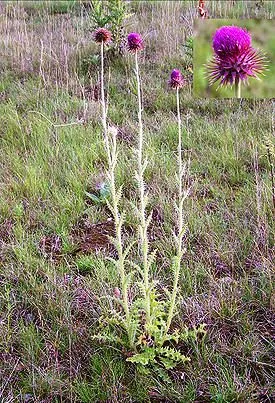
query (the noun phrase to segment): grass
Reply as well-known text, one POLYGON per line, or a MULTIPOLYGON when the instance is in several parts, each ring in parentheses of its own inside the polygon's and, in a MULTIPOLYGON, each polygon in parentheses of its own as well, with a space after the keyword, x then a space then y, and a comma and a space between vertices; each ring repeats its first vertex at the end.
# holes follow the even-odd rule
MULTIPOLYGON (((177 191, 174 177, 177 147, 176 98, 166 88, 171 68, 180 67, 188 77, 189 85, 180 93, 184 156, 190 163, 188 179, 192 191, 184 206, 188 225, 187 248, 180 278, 180 301, 173 327, 190 328, 206 323, 207 337, 186 340, 179 348, 191 357, 191 362, 167 372, 142 370, 125 361, 128 353, 114 344, 111 349, 91 339, 104 323, 104 318, 112 307, 113 290, 119 283, 118 273, 107 259, 108 251, 93 244, 94 224, 101 224, 104 231, 110 213, 105 205, 88 202, 85 191, 96 192, 96 184, 104 180, 106 160, 100 124, 100 104, 96 97, 98 63, 95 58, 88 72, 79 65, 83 55, 99 54, 88 34, 89 10, 79 3, 59 13, 52 12, 46 3, 20 3, 1 4, 0 31, 0 47, 4 56, 1 60, 0 99, 0 193, 0 372, 1 376, 0 399, 5 402, 30 401, 41 402, 142 401, 195 402, 271 402, 274 398, 272 372, 274 300, 273 292, 274 230, 270 165, 265 144, 265 137, 272 139, 272 101, 192 99, 190 60, 183 57, 181 44, 188 40, 190 27, 179 17, 183 15, 190 20, 196 14, 195 2, 138 2, 130 5, 135 13, 128 22, 128 31, 136 29, 147 36, 146 49, 139 63, 143 82, 145 149, 149 159, 146 181, 150 190, 152 208, 155 212, 151 233, 153 246, 158 248, 155 274, 160 291, 173 285, 168 261, 173 254, 171 232, 175 219, 171 207, 177 191), (171 19, 175 39, 171 42, 171 19), (41 62, 41 37, 43 42, 43 57, 41 62), (76 243, 75 230, 80 233, 76 243), (46 246, 41 249, 42 238, 46 246)), ((137 225, 129 201, 136 198, 132 149, 137 138, 136 119, 136 91, 132 78, 133 60, 125 54, 122 59, 110 60, 110 119, 119 129, 118 185, 124 183, 127 232, 130 237, 137 225)), ((208 3, 210 15, 225 17, 254 16, 254 2, 217 2, 208 3)), ((274 14, 271 2, 264 2, 260 12, 268 18, 274 14)), ((98 244, 107 242, 98 231, 98 244)))

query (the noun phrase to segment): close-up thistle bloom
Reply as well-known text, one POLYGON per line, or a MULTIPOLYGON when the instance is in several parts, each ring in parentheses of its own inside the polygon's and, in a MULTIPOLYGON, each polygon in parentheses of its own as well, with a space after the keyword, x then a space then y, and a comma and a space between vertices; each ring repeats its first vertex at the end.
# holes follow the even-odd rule
POLYGON ((234 85, 235 87, 237 99, 241 97, 241 82, 246 83, 249 77, 253 77, 259 79, 259 75, 263 73, 265 69, 265 57, 261 51, 252 47, 250 34, 246 29, 235 26, 224 26, 218 29, 217 29, 213 37, 212 45, 215 54, 208 67, 210 82, 211 86, 214 82, 219 81, 221 85, 234 85))
POLYGON ((111 38, 112 37, 111 32, 104 28, 97 28, 93 33, 93 39, 98 43, 106 43, 110 42, 111 38))
POLYGON ((144 46, 142 37, 139 33, 133 32, 129 34, 127 38, 127 48, 129 52, 136 52, 142 50, 144 46))
POLYGON ((169 87, 173 89, 175 89, 182 88, 186 83, 186 81, 183 76, 180 70, 175 69, 171 71, 170 79, 168 82, 169 87))

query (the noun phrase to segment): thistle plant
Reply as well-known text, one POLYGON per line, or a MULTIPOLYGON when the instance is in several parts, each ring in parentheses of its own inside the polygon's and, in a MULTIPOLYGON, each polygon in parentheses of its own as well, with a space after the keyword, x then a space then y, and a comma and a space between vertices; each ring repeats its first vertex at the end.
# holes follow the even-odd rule
POLYGON ((149 273, 150 267, 153 262, 154 256, 149 254, 148 228, 151 221, 151 215, 147 216, 146 209, 148 202, 148 195, 145 189, 144 174, 147 165, 147 161, 144 157, 143 152, 143 141, 144 135, 143 130, 142 111, 141 88, 141 84, 139 72, 138 54, 143 48, 143 40, 140 34, 133 32, 128 35, 128 42, 127 47, 129 52, 134 53, 135 57, 135 71, 137 87, 138 105, 138 126, 139 130, 138 137, 138 147, 136 151, 138 166, 135 174, 139 191, 139 206, 137 210, 139 219, 139 234, 141 246, 142 262, 143 265, 142 272, 143 281, 142 286, 144 297, 146 321, 146 329, 150 328, 151 322, 150 292, 149 273))
POLYGON ((261 51, 253 48, 251 42, 251 34, 246 30, 236 26, 222 26, 221 28, 217 29, 213 37, 212 45, 215 54, 208 67, 210 85, 217 81, 219 81, 222 86, 230 85, 235 87, 235 95, 237 98, 241 98, 241 82, 246 83, 249 77, 253 77, 259 79, 259 76, 264 73, 266 66, 265 61, 265 57, 261 51))
POLYGON ((117 260, 111 259, 116 266, 120 275, 122 295, 122 302, 117 298, 122 306, 126 317, 121 319, 122 324, 128 333, 130 329, 129 320, 130 317, 128 295, 128 288, 129 276, 126 276, 125 269, 125 261, 130 247, 125 250, 123 249, 122 234, 122 229, 124 221, 124 214, 119 212, 119 204, 122 193, 122 186, 118 190, 116 186, 115 172, 117 164, 117 129, 114 127, 108 127, 107 122, 107 106, 105 101, 104 80, 104 46, 111 38, 111 34, 107 29, 101 28, 95 31, 94 36, 95 41, 101 44, 101 96, 102 118, 102 124, 108 164, 107 169, 110 194, 110 202, 106 198, 106 202, 114 218, 115 232, 115 236, 112 240, 118 255, 117 260))
MULTIPOLYGON (((150 270, 155 259, 156 251, 150 251, 148 228, 151 222, 152 214, 147 212, 148 200, 149 199, 144 177, 147 165, 147 160, 144 155, 144 136, 142 112, 141 83, 139 70, 138 55, 143 48, 143 40, 140 34, 134 32, 128 35, 128 51, 134 54, 135 60, 135 74, 137 89, 138 143, 135 152, 137 160, 137 166, 135 176, 137 182, 138 204, 134 206, 138 220, 138 241, 130 243, 125 249, 122 234, 122 230, 126 215, 120 211, 120 200, 122 196, 122 186, 117 189, 116 184, 116 169, 118 157, 117 144, 117 128, 107 126, 107 111, 104 94, 104 68, 103 63, 104 41, 101 39, 101 88, 102 120, 108 165, 108 176, 110 195, 106 202, 114 218, 115 230, 115 236, 112 240, 117 252, 117 259, 109 258, 117 267, 120 278, 120 290, 117 286, 114 291, 114 298, 121 308, 110 313, 105 318, 103 314, 100 322, 102 329, 94 338, 101 341, 118 343, 125 347, 130 348, 131 352, 126 361, 143 365, 161 366, 167 369, 172 368, 179 363, 184 363, 191 360, 174 347, 180 341, 190 338, 197 339, 198 333, 206 334, 202 326, 191 331, 187 329, 171 331, 171 324, 175 315, 182 255, 184 254, 183 239, 186 228, 184 224, 183 213, 183 204, 188 192, 183 190, 184 165, 182 160, 181 127, 179 96, 179 90, 185 85, 185 80, 179 70, 173 70, 169 83, 170 87, 176 90, 178 127, 178 171, 176 176, 178 185, 178 201, 176 205, 178 221, 178 229, 174 236, 176 244, 176 252, 172 266, 174 277, 172 292, 167 292, 167 298, 158 294, 155 282, 151 278, 150 270), (130 290, 134 276, 139 278, 137 283, 141 292, 129 303, 130 290), (136 245, 140 256, 140 264, 132 262, 129 255, 134 245, 136 245), (135 271, 128 269, 133 266, 135 271), (125 332, 127 336, 127 342, 124 336, 125 332)), ((100 38, 105 38, 102 31, 100 38)))
POLYGON ((177 166, 178 170, 176 174, 176 180, 178 187, 178 203, 175 204, 175 209, 177 214, 178 226, 177 234, 173 233, 176 246, 176 253, 173 264, 174 276, 173 287, 166 325, 166 334, 168 333, 175 311, 176 301, 181 264, 182 257, 185 251, 183 247, 183 240, 186 230, 186 226, 184 223, 184 213, 183 211, 184 201, 188 195, 188 189, 187 191, 183 189, 183 181, 185 170, 185 165, 183 164, 182 151, 182 136, 180 106, 180 101, 179 92, 186 82, 180 71, 175 68, 171 73, 169 84, 170 88, 176 90, 177 110, 178 134, 178 151, 177 166))
MULTIPOLYGON (((148 229, 152 217, 152 213, 148 214, 146 210, 148 203, 148 196, 144 179, 144 174, 147 164, 147 160, 144 156, 143 144, 144 140, 142 113, 141 88, 141 82, 139 73, 138 56, 138 52, 143 49, 143 42, 141 36, 135 32, 128 35, 128 50, 135 54, 135 71, 137 87, 138 107, 138 121, 139 125, 138 146, 136 151, 137 159, 137 166, 136 177, 139 193, 139 203, 137 210, 139 221, 139 235, 142 264, 138 269, 141 275, 140 287, 143 293, 143 298, 138 307, 145 312, 145 324, 140 324, 139 331, 140 334, 137 345, 137 353, 126 360, 143 365, 151 364, 153 366, 160 362, 166 368, 172 368, 180 362, 190 361, 190 358, 182 354, 169 343, 178 343, 179 340, 188 338, 191 335, 187 329, 184 333, 177 330, 171 333, 169 333, 172 320, 174 317, 176 305, 176 301, 182 256, 184 252, 184 248, 182 246, 185 229, 183 218, 183 203, 188 193, 183 191, 182 180, 184 173, 181 151, 181 124, 179 98, 179 90, 185 83, 183 76, 179 70, 173 70, 169 83, 170 87, 176 90, 177 95, 178 127, 179 132, 178 155, 178 182, 179 190, 177 210, 178 212, 178 233, 175 237, 177 250, 173 265, 174 277, 172 293, 167 292, 167 299, 163 300, 156 290, 155 284, 150 278, 150 269, 155 259, 156 251, 150 252, 150 247, 148 237, 148 229)), ((200 331, 204 331, 201 327, 200 331)))

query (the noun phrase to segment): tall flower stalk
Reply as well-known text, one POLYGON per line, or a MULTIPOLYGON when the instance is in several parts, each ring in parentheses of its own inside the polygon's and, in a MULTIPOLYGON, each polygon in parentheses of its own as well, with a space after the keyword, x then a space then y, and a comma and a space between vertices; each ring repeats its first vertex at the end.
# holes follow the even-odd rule
POLYGON ((181 267, 181 263, 182 257, 185 251, 183 247, 183 238, 186 231, 186 227, 184 223, 184 214, 183 209, 184 201, 189 193, 183 190, 183 179, 185 171, 185 165, 183 164, 182 151, 182 126, 180 110, 180 98, 179 94, 180 90, 184 85, 185 81, 180 71, 176 69, 172 71, 169 83, 170 87, 176 90, 177 110, 178 135, 177 170, 176 178, 178 187, 178 194, 176 207, 178 226, 177 233, 173 233, 176 245, 176 254, 174 258, 174 263, 173 267, 174 273, 173 286, 168 314, 166 324, 166 335, 170 328, 172 320, 174 316, 176 305, 176 299, 178 291, 178 286, 181 267))
POLYGON ((108 132, 107 127, 107 111, 105 99, 105 95, 104 74, 104 46, 111 41, 111 34, 107 29, 103 28, 99 28, 93 33, 93 37, 95 41, 101 45, 101 53, 100 51, 101 59, 100 80, 101 94, 101 98, 102 118, 102 122, 104 137, 105 140, 108 136, 107 137, 108 132))
POLYGON ((241 98, 241 80, 236 80, 235 85, 235 97, 237 98, 241 98))
POLYGON ((130 318, 130 313, 128 295, 128 279, 125 270, 125 260, 129 250, 124 251, 123 246, 122 233, 122 229, 124 222, 124 214, 120 213, 119 204, 122 193, 122 185, 118 190, 116 186, 115 175, 117 164, 117 141, 116 143, 117 135, 117 130, 114 126, 108 129, 108 133, 106 139, 106 147, 108 159, 108 178, 110 187, 111 201, 108 206, 113 215, 115 228, 115 238, 113 242, 116 248, 118 256, 114 261, 118 269, 120 277, 123 305, 126 320, 125 327, 128 332, 129 328, 130 318))
POLYGON ((105 99, 105 94, 104 75, 104 43, 105 42, 101 41, 101 85, 100 83, 101 89, 101 96, 102 116, 102 121, 103 129, 105 140, 108 138, 107 127, 107 111, 105 99))
POLYGON ((146 323, 147 327, 150 326, 151 320, 150 293, 149 271, 150 267, 149 258, 149 252, 148 229, 151 219, 151 214, 147 218, 146 210, 148 199, 148 195, 145 189, 144 174, 147 164, 147 162, 143 154, 143 141, 144 137, 142 115, 141 83, 140 79, 138 57, 138 52, 143 49, 143 41, 140 34, 133 32, 128 35, 128 51, 135 54, 135 70, 137 87, 138 107, 138 125, 139 129, 138 134, 138 144, 137 153, 138 165, 136 173, 136 177, 139 191, 139 206, 138 210, 139 220, 139 233, 141 245, 142 262, 143 270, 143 279, 144 283, 143 285, 144 299, 146 318, 146 323))
POLYGON ((129 250, 124 251, 122 237, 122 228, 124 221, 124 214, 121 214, 119 208, 119 204, 122 192, 122 187, 117 190, 115 176, 117 164, 117 129, 114 127, 108 127, 107 120, 107 106, 105 100, 104 71, 104 46, 111 38, 110 32, 103 28, 101 28, 94 32, 94 39, 101 44, 101 96, 102 118, 102 122, 108 165, 108 178, 110 189, 111 202, 107 201, 109 209, 111 210, 114 219, 115 231, 115 236, 113 242, 118 254, 117 260, 113 260, 117 267, 120 276, 122 296, 122 303, 125 314, 125 327, 128 333, 130 326, 129 328, 130 316, 130 311, 128 297, 128 281, 125 270, 125 261, 128 251, 129 250))

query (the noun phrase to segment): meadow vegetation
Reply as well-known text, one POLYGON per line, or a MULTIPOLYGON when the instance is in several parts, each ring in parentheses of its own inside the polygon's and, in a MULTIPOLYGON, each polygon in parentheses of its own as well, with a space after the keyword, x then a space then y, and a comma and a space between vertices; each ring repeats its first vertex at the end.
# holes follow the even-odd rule
MULTIPOLYGON (((176 182, 178 134, 176 95, 166 86, 171 69, 180 68, 188 83, 180 92, 183 158, 188 168, 185 174, 185 188, 191 189, 184 203, 184 214, 188 229, 184 237, 186 249, 180 273, 177 313, 172 322, 172 330, 188 331, 188 336, 176 347, 191 360, 166 371, 161 365, 146 368, 127 361, 133 352, 113 341, 106 344, 93 337, 106 328, 111 313, 119 309, 116 300, 120 279, 117 268, 108 258, 117 257, 109 237, 114 235, 114 226, 108 202, 110 195, 106 170, 108 162, 102 134, 100 92, 100 48, 92 39, 92 4, 88 1, 6 1, 0 3, 0 154, 0 402, 13 402, 272 402, 274 398, 273 370, 274 340, 274 210, 274 133, 275 127, 274 100, 194 99, 192 95, 192 24, 197 15, 197 1, 132 1, 126 4, 128 15, 120 35, 133 31, 141 33, 146 46, 138 58, 143 90, 144 151, 149 161, 145 174, 153 220, 148 230, 150 248, 158 250, 152 270, 158 293, 163 296, 173 283, 171 261, 174 251, 173 231, 177 217, 172 207, 177 194, 176 182), (205 332, 197 332, 202 324, 205 332)), ((122 236, 129 242, 135 237, 138 221, 130 203, 138 200, 135 178, 136 158, 133 151, 137 144, 137 90, 134 78, 134 58, 126 52, 124 44, 115 52, 105 49, 105 83, 108 90, 108 121, 118 129, 117 144, 119 154, 116 170, 116 186, 123 185, 122 209, 126 212, 122 236)), ((275 3, 271 1, 217 1, 206 2, 211 18, 274 18, 275 3)), ((132 284, 132 298, 137 294, 137 287, 132 284)))

